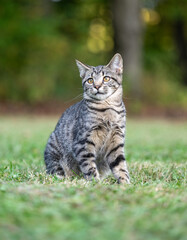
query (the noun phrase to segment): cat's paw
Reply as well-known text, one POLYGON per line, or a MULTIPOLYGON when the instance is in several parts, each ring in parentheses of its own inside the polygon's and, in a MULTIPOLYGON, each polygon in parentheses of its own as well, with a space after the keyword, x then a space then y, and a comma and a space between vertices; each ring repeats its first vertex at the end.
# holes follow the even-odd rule
POLYGON ((130 184, 130 182, 129 178, 119 177, 118 180, 118 184, 130 184))
POLYGON ((97 174, 93 173, 95 174, 91 174, 88 176, 89 175, 84 175, 84 178, 88 181, 96 181, 96 182, 100 181, 100 178, 99 174, 97 174))

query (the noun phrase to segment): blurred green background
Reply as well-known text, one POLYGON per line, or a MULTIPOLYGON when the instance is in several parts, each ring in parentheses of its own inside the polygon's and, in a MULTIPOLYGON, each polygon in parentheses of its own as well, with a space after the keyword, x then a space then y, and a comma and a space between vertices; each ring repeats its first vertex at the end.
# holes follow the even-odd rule
POLYGON ((0 106, 6 103, 23 103, 31 105, 56 101, 63 102, 73 98, 82 93, 80 77, 75 63, 76 59, 93 66, 107 63, 116 51, 121 53, 124 59, 124 94, 127 104, 131 104, 135 111, 141 111, 143 106, 185 110, 187 98, 187 0, 161 0, 91 0, 1 0, 0 17, 0 106))
POLYGON ((0 170, 0 239, 6 240, 61 239, 119 239, 186 240, 186 188, 186 131, 187 127, 186 122, 152 119, 157 116, 187 117, 187 0, 31 0, 1 0, 0 10, 0 150, 1 165, 0 170), (49 135, 57 121, 57 116, 38 117, 40 113, 61 114, 66 107, 82 98, 82 87, 75 59, 94 66, 107 63, 116 52, 120 53, 124 60, 124 100, 127 108, 128 118, 126 154, 132 182, 131 186, 120 186, 114 183, 114 179, 110 177, 101 183, 85 183, 83 179, 60 180, 52 176, 46 176, 43 158, 43 151, 49 135), (142 119, 138 117, 132 120, 133 113, 145 116, 152 115, 151 119, 142 119), (31 116, 18 116, 14 113, 36 113, 31 116))

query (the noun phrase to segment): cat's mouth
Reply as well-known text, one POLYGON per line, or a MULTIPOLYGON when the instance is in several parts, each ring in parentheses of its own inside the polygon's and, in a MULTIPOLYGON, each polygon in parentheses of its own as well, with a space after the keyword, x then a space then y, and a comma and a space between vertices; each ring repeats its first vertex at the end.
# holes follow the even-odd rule
POLYGON ((99 89, 95 94, 95 95, 102 94, 106 94, 104 92, 100 92, 99 89))

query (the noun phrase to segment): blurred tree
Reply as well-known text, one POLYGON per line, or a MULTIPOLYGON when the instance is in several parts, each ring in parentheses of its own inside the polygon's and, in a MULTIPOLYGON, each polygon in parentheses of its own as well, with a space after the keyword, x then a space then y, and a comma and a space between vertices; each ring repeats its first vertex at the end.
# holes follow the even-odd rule
POLYGON ((125 72, 129 81, 130 90, 132 95, 138 97, 141 95, 142 91, 141 86, 142 88, 141 77, 142 77, 141 70, 142 66, 141 62, 142 48, 142 40, 143 36, 142 32, 143 28, 142 29, 141 8, 141 0, 113 0, 113 5, 112 10, 113 8, 114 21, 115 43, 116 51, 118 51, 122 54, 124 61, 125 72))

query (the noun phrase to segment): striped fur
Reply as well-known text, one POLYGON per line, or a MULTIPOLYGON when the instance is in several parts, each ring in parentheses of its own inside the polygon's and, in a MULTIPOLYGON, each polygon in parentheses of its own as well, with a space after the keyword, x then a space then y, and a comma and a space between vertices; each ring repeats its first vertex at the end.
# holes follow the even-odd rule
POLYGON ((108 65, 94 67, 82 64, 81 62, 77 61, 77 65, 79 69, 84 91, 84 97, 82 101, 72 106, 64 112, 54 130, 50 136, 45 149, 44 155, 47 173, 68 177, 75 175, 83 175, 85 179, 90 180, 94 178, 98 180, 104 177, 111 171, 119 183, 130 183, 124 152, 125 136, 125 131, 126 113, 124 104, 122 100, 122 82, 123 62, 120 54, 116 54, 112 59, 108 65))

